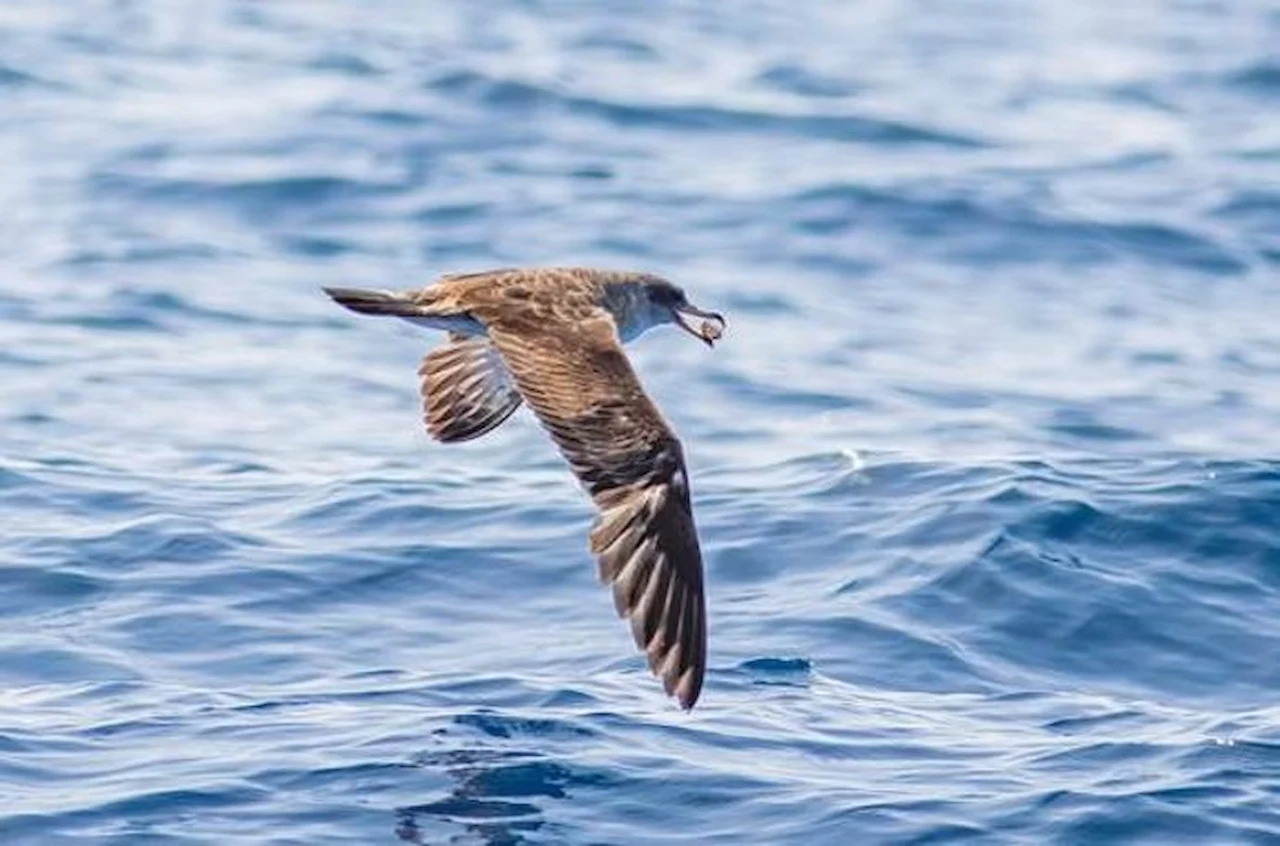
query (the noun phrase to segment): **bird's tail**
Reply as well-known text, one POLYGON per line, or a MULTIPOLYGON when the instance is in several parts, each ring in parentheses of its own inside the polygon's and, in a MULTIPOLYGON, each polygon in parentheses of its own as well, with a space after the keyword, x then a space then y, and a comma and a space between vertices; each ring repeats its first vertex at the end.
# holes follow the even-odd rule
POLYGON ((327 287, 323 289, 334 301, 350 310, 362 314, 395 316, 409 318, 423 315, 423 306, 406 295, 387 291, 370 290, 349 288, 331 288, 327 287))

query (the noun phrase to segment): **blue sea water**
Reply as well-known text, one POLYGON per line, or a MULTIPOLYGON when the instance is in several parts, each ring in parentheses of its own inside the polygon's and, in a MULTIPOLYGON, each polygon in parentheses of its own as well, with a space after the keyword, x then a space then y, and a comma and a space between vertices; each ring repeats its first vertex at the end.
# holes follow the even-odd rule
POLYGON ((1280 843, 1280 8, 1268 0, 742 2, 433 2, 73 0, 0 5, 0 843, 9 844, 1280 843), (586 264, 660 271, 730 318, 726 339, 712 352, 675 331, 652 331, 632 347, 636 369, 686 443, 709 580, 711 666, 701 705, 686 715, 661 695, 596 578, 584 541, 592 510, 527 411, 474 444, 442 447, 421 431, 414 367, 434 339, 406 325, 359 318, 329 304, 319 286, 411 287, 444 272, 523 264, 586 264))

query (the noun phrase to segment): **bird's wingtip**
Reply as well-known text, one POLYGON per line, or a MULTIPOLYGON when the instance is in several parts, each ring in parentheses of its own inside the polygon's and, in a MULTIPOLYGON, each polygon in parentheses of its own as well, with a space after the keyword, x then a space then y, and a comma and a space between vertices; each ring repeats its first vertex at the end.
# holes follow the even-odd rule
POLYGON ((701 674, 691 667, 674 685, 673 694, 681 709, 686 712, 690 712, 700 698, 703 680, 701 674))
POLYGON ((416 308, 413 302, 400 295, 387 291, 322 286, 321 290, 335 302, 352 311, 363 314, 401 316, 408 316, 414 314, 416 308))

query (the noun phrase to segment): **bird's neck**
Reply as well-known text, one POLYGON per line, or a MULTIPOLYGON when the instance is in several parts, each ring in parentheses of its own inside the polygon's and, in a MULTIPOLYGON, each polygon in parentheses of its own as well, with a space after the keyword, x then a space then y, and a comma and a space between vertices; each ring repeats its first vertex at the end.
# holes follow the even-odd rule
POLYGON ((620 341, 626 344, 638 337, 656 324, 646 298, 638 289, 623 288, 607 291, 604 305, 614 318, 620 341))
POLYGON ((615 321, 618 327, 619 338, 621 342, 628 343, 652 328, 665 322, 656 315, 653 309, 644 304, 640 304, 619 314, 615 312, 615 321))

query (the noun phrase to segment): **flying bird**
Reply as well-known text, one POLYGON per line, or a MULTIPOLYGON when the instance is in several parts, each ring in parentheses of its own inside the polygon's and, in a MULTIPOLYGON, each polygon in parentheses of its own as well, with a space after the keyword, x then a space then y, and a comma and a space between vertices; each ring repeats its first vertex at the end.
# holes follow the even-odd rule
POLYGON ((324 291, 342 306, 361 314, 392 316, 448 333, 447 341, 426 355, 419 370, 426 428, 440 442, 468 441, 491 431, 527 401, 599 511, 588 538, 602 581, 611 584, 617 612, 629 619, 634 639, 667 693, 689 710, 700 696, 706 665, 706 618, 703 569, 682 445, 641 385, 621 346, 654 326, 671 323, 711 346, 727 325, 722 315, 693 306, 679 286, 652 274, 582 268, 539 268, 447 275, 425 288, 402 292, 328 288, 324 291))

